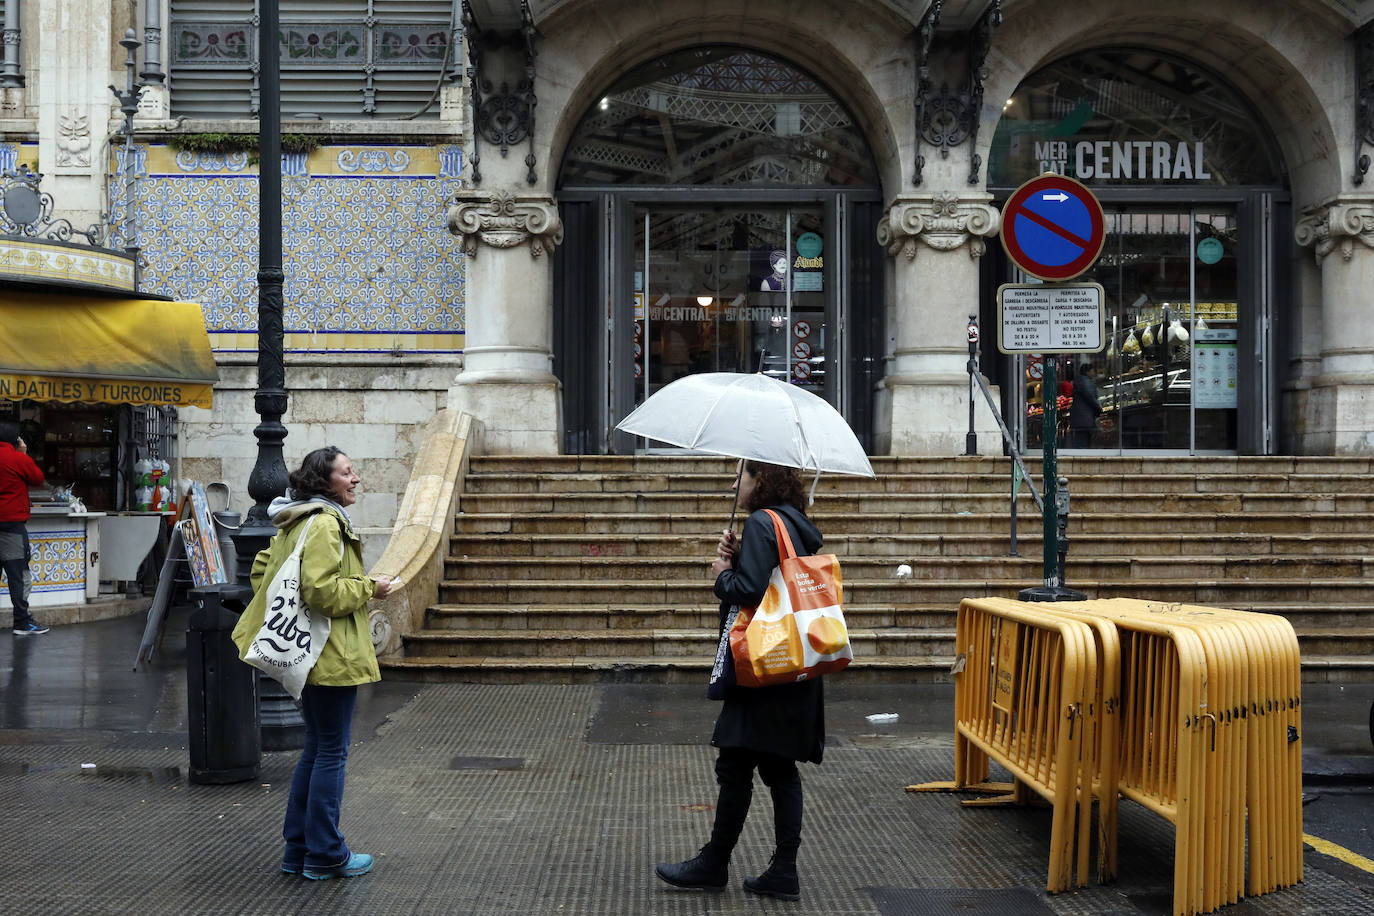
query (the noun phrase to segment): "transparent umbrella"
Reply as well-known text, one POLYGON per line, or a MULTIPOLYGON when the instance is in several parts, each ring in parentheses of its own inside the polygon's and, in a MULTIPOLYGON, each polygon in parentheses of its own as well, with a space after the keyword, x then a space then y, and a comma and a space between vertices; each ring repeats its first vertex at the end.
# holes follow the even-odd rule
POLYGON ((685 448, 721 455, 798 468, 818 475, 823 472, 876 477, 861 444, 843 417, 825 400, 797 386, 761 374, 703 373, 685 376, 659 389, 616 426, 619 430, 685 448))

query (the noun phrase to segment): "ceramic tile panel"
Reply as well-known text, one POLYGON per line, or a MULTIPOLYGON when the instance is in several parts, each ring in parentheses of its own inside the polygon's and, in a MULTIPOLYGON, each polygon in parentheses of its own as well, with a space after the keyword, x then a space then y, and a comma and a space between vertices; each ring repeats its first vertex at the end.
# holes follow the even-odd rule
MULTIPOLYGON (((447 203, 462 185, 465 164, 461 147, 340 145, 283 155, 282 210, 285 344, 287 352, 460 352, 464 325, 465 259, 445 225, 447 203)), ((139 231, 145 262, 143 289, 201 303, 214 347, 221 352, 255 349, 256 337, 258 238, 258 168, 248 152, 205 153, 150 146, 136 152, 139 231)), ((116 147, 112 170, 113 219, 122 219, 123 149, 116 147)))

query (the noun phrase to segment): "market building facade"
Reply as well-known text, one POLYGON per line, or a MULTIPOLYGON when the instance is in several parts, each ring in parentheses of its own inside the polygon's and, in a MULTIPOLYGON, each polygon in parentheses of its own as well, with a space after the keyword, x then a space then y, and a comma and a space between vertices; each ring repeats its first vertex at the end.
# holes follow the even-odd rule
MULTIPOLYGON (((1105 420, 1082 447, 1101 453, 1355 454, 1374 450, 1374 328, 1367 311, 1374 266, 1374 195, 1365 184, 1374 136, 1372 5, 1309 0, 1288 3, 897 0, 650 4, 611 0, 281 0, 288 454, 333 440, 369 468, 362 527, 390 526, 425 421, 446 406, 481 419, 486 452, 624 454, 654 445, 615 433, 614 423, 656 388, 692 371, 763 371, 805 387, 835 403, 873 454, 958 455, 968 429, 967 323, 974 314, 984 329, 981 364, 1013 429, 1032 450, 1039 446, 1040 361, 996 352, 996 287, 1020 279, 997 241, 1000 205, 1027 179, 1054 170, 1090 186, 1107 210, 1107 244, 1089 277, 1106 291, 1106 348, 1061 369, 1094 374, 1105 420)), ((129 176, 142 258, 141 291, 201 303, 219 369, 213 409, 182 408, 178 426, 187 476, 243 482, 255 458, 257 21, 255 0, 144 0, 112 6, 92 0, 3 0, 6 54, 0 73, 0 162, 31 164, 81 221, 122 220, 129 176), (144 90, 127 153, 109 83, 122 81, 124 29, 142 40, 144 90)), ((999 438, 982 403, 975 422, 985 451, 999 438)))

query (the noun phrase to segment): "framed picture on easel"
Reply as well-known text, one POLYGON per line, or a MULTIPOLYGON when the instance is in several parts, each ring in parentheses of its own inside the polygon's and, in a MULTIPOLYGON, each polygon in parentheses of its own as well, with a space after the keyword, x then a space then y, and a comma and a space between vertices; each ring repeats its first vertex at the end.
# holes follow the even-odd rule
POLYGON ((204 485, 192 480, 177 519, 194 585, 200 587, 228 582, 225 566, 204 485))

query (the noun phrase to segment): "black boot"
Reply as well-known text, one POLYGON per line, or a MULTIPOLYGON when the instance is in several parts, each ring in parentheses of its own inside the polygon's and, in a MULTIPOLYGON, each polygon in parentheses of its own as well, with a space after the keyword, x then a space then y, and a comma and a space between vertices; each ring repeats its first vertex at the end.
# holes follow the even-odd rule
POLYGON ((680 863, 658 863, 655 868, 656 875, 669 884, 683 888, 723 891, 728 883, 728 856, 721 856, 709 842, 695 857, 680 863))
POLYGON ((752 878, 746 878, 743 882, 744 889, 755 894, 791 901, 800 900, 799 879, 796 864, 795 850, 789 855, 780 850, 771 858, 769 867, 759 876, 752 878))

